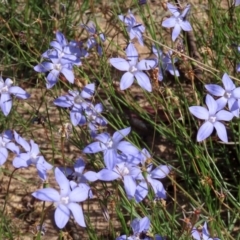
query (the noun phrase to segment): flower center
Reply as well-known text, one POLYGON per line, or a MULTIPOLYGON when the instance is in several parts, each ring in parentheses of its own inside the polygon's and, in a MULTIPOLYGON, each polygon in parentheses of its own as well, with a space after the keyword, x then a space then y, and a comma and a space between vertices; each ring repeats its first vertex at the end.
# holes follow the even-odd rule
POLYGON ((129 71, 129 72, 134 73, 138 70, 135 66, 130 66, 129 71))
POLYGON ((77 95, 74 99, 74 103, 79 104, 81 104, 83 101, 82 97, 79 95, 77 95))
POLYGON ((8 86, 4 86, 3 88, 2 86, 1 93, 8 93, 9 89, 8 91, 8 86))
POLYGON ((229 92, 225 91, 224 96, 224 97, 228 99, 231 98, 232 92, 229 92))
POLYGON ((130 172, 129 168, 125 165, 124 166, 120 168, 118 165, 117 167, 118 172, 122 177, 129 174, 130 172))
POLYGON ((65 197, 61 197, 60 202, 65 205, 67 205, 69 202, 69 197, 67 196, 65 197))
POLYGON ((214 123, 216 122, 217 118, 216 116, 210 116, 209 118, 209 122, 214 123))
POLYGON ((31 161, 33 164, 37 164, 38 160, 38 156, 35 154, 31 154, 30 159, 31 157, 31 161))
POLYGON ((61 69, 61 64, 59 62, 58 64, 54 64, 54 69, 58 70, 59 72, 61 69))
POLYGON ((114 143, 113 144, 113 140, 110 138, 105 145, 106 145, 107 148, 112 148, 114 143))

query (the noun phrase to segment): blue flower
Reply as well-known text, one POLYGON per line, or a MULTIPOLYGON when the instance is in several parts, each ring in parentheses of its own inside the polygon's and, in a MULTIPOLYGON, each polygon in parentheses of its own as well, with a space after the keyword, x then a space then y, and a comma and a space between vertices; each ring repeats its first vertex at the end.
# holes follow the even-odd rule
POLYGON ((224 88, 218 85, 214 84, 209 84, 205 85, 205 87, 208 91, 210 93, 214 96, 220 97, 217 101, 218 106, 217 111, 222 110, 228 103, 228 109, 237 117, 239 117, 239 108, 237 105, 238 105, 238 99, 240 99, 240 87, 236 88, 235 84, 234 84, 230 78, 227 73, 225 73, 222 78, 222 83, 223 81, 224 88), (235 107, 236 106, 237 106, 237 108, 236 110, 235 107))
POLYGON ((201 233, 194 227, 193 228, 191 232, 191 237, 192 235, 193 239, 198 240, 221 240, 218 238, 211 238, 209 232, 207 228, 207 222, 205 222, 201 233))
POLYGON ((4 164, 6 161, 8 157, 8 149, 16 154, 19 152, 19 148, 16 144, 12 142, 13 138, 13 136, 12 131, 8 130, 5 130, 0 136, 0 166, 4 164))
POLYGON ((30 144, 24 139, 15 132, 14 131, 14 136, 17 143, 21 146, 22 146, 26 153, 24 153, 18 152, 17 156, 14 158, 13 162, 13 166, 16 168, 22 168, 30 166, 32 164, 36 166, 38 173, 39 177, 43 180, 47 180, 47 171, 52 169, 53 166, 47 162, 46 161, 43 156, 40 155, 40 151, 38 145, 32 140, 30 140, 30 144))
POLYGON ((131 129, 130 127, 127 128, 123 129, 115 132, 112 137, 107 133, 102 133, 96 136, 95 138, 97 141, 90 144, 83 149, 84 154, 85 153, 95 153, 100 152, 102 151, 104 155, 104 162, 107 168, 111 170, 112 170, 117 162, 118 152, 118 150, 128 154, 136 154, 139 150, 130 143, 131 142, 125 141, 120 141, 130 133, 131 129))
POLYGON ((240 5, 240 0, 235 0, 235 6, 236 6, 240 5))
POLYGON ((143 45, 143 39, 142 34, 145 30, 145 27, 141 24, 137 22, 134 16, 131 11, 130 9, 128 12, 128 15, 130 16, 126 16, 120 15, 118 16, 121 21, 126 25, 128 34, 129 34, 131 40, 134 40, 132 39, 137 38, 140 44, 143 45))
POLYGON ((168 28, 174 28, 172 32, 172 41, 175 41, 176 39, 179 35, 182 29, 185 31, 191 31, 192 29, 192 28, 189 22, 185 19, 187 14, 190 9, 190 5, 188 4, 184 10, 180 14, 179 8, 169 3, 167 3, 167 7, 169 11, 174 15, 169 18, 168 18, 162 22, 162 26, 168 28))
POLYGON ((6 117, 10 112, 12 107, 12 101, 11 94, 21 99, 26 99, 30 97, 30 94, 29 94, 24 90, 21 88, 17 86, 12 86, 13 82, 12 80, 8 78, 4 81, 0 75, 0 96, 1 94, 0 102, 0 106, 3 113, 6 117))
POLYGON ((49 72, 47 76, 47 83, 46 85, 48 89, 52 88, 57 82, 60 74, 63 74, 67 80, 71 83, 74 83, 74 81, 73 64, 68 61, 69 60, 64 59, 59 51, 55 50, 51 50, 51 54, 48 55, 49 59, 52 62, 43 62, 35 66, 34 69, 37 72, 42 73, 49 72))
POLYGON ((159 49, 157 49, 154 45, 152 49, 152 50, 155 55, 156 55, 157 59, 157 63, 159 68, 158 79, 160 81, 164 80, 163 79, 163 72, 165 71, 169 71, 170 74, 174 76, 174 75, 178 77, 180 76, 180 74, 176 67, 174 65, 177 61, 177 59, 171 57, 172 53, 171 49, 170 51, 169 51, 165 54, 159 49))
POLYGON ((56 40, 51 42, 50 45, 54 49, 50 49, 46 51, 46 52, 42 54, 42 57, 45 58, 49 59, 56 58, 56 54, 54 50, 58 51, 57 52, 57 57, 60 58, 61 58, 61 63, 64 64, 72 64, 78 66, 80 66, 81 65, 80 56, 81 53, 79 48, 77 44, 77 42, 73 41, 69 43, 68 42, 65 37, 61 32, 57 31, 56 34, 56 40))
POLYGON ((153 165, 152 163, 146 166, 147 160, 151 159, 151 156, 149 152, 145 149, 144 149, 140 152, 142 153, 142 157, 141 161, 142 165, 146 167, 146 172, 143 173, 144 177, 137 179, 141 180, 136 189, 135 198, 137 202, 140 202, 147 196, 148 192, 148 185, 150 184, 155 194, 156 199, 157 198, 161 198, 165 199, 166 197, 166 189, 165 191, 163 184, 157 179, 161 179, 164 178, 170 173, 171 169, 171 167, 166 165, 161 165, 153 169, 153 165))
POLYGON ((81 92, 69 90, 69 94, 62 96, 61 96, 54 100, 54 104, 60 107, 69 108, 71 108, 70 114, 70 118, 73 125, 76 126, 79 124, 82 125, 86 123, 86 118, 82 112, 93 105, 88 101, 86 100, 91 99, 93 95, 95 90, 95 84, 87 84, 83 89, 81 92))
POLYGON ((80 226, 85 227, 86 226, 81 205, 80 206, 77 202, 85 201, 88 197, 88 188, 86 188, 82 185, 75 187, 74 186, 73 191, 71 187, 71 183, 59 168, 55 168, 55 176, 56 180, 59 185, 60 189, 60 193, 52 188, 46 188, 38 190, 32 194, 36 198, 40 200, 45 201, 54 202, 56 206, 54 217, 56 225, 61 229, 64 228, 70 217, 71 212, 75 220, 80 226))
POLYGON ((134 197, 136 190, 137 184, 135 179, 140 178, 144 177, 142 176, 140 168, 135 165, 132 165, 125 162, 123 162, 115 165, 115 166, 112 170, 108 169, 103 169, 98 172, 98 179, 104 181, 111 181, 115 180, 119 178, 123 180, 124 184, 124 188, 128 198, 131 199, 134 197))
POLYGON ((87 41, 87 45, 88 49, 90 49, 96 46, 98 54, 101 56, 102 54, 102 48, 100 44, 99 45, 99 41, 103 42, 107 39, 105 39, 105 35, 102 33, 98 34, 95 24, 93 22, 89 22, 88 25, 82 24, 81 23, 81 27, 82 27, 88 31, 89 37, 87 41))
POLYGON ((146 60, 144 59, 139 62, 138 61, 138 53, 136 49, 132 43, 130 43, 127 48, 126 50, 127 60, 122 58, 111 58, 110 61, 111 65, 112 65, 116 68, 121 71, 126 71, 126 72, 122 77, 120 81, 120 89, 123 90, 129 88, 133 83, 135 77, 137 81, 140 86, 144 89, 150 92, 152 91, 152 87, 149 78, 143 71, 144 70, 149 70, 155 67, 156 65, 156 60, 146 60))
POLYGON ((214 129, 215 128, 217 132, 218 137, 224 142, 228 142, 227 132, 225 126, 219 121, 228 121, 232 120, 233 116, 234 115, 230 112, 223 110, 217 111, 218 107, 218 103, 214 100, 212 96, 208 95, 206 97, 206 104, 208 108, 208 109, 204 107, 199 106, 195 106, 189 107, 190 112, 196 117, 205 121, 201 127, 199 129, 197 135, 197 141, 202 141, 208 137, 210 136, 214 129))

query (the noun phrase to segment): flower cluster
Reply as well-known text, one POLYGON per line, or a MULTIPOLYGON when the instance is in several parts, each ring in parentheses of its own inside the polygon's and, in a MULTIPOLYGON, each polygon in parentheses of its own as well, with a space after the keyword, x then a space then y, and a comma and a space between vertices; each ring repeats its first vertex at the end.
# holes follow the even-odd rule
POLYGON ((216 237, 212 238, 210 236, 209 232, 207 228, 207 222, 205 222, 203 227, 201 231, 197 230, 196 227, 193 227, 192 232, 191 230, 191 234, 193 238, 193 239, 198 240, 220 240, 220 239, 216 237))

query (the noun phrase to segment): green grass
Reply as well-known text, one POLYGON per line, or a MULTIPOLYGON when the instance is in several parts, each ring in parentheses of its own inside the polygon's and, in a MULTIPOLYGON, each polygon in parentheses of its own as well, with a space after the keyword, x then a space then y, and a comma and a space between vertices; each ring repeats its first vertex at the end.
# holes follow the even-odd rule
MULTIPOLYGON (((43 107, 42 113, 46 118, 44 127, 48 133, 51 159, 46 159, 54 165, 55 154, 60 154, 68 166, 76 159, 70 159, 64 149, 57 146, 55 138, 58 130, 56 125, 50 117, 52 110, 48 98, 53 99, 61 95, 61 91, 77 87, 64 83, 58 83, 53 89, 46 91, 44 75, 35 73, 32 67, 39 63, 43 52, 47 50, 49 44, 54 38, 54 31, 61 30, 68 39, 87 39, 79 24, 92 19, 106 34, 115 28, 120 37, 125 36, 125 46, 119 45, 108 36, 104 48, 104 55, 100 58, 95 52, 83 61, 81 68, 75 68, 76 79, 83 79, 89 83, 97 79, 100 83, 95 98, 95 102, 101 101, 105 106, 106 112, 104 116, 108 119, 110 132, 132 125, 133 130, 128 139, 139 148, 147 148, 153 155, 154 164, 171 164, 174 170, 164 183, 169 195, 166 202, 154 201, 153 194, 149 194, 148 199, 139 204, 127 199, 120 182, 113 182, 111 200, 101 195, 109 189, 105 183, 99 183, 101 190, 97 189, 93 182, 92 186, 99 199, 99 204, 114 210, 117 219, 106 222, 106 229, 103 233, 96 230, 96 226, 88 220, 92 211, 84 211, 88 226, 85 232, 89 239, 115 239, 120 233, 130 234, 129 220, 147 215, 151 217, 152 230, 150 234, 166 236, 170 239, 186 240, 192 238, 184 228, 184 214, 194 222, 193 216, 187 212, 193 211, 193 206, 202 210, 197 222, 198 227, 207 220, 210 232, 221 239, 240 239, 239 227, 240 173, 239 167, 240 161, 240 120, 235 118, 227 127, 231 144, 222 144, 214 135, 202 143, 196 143, 196 133, 201 123, 190 114, 188 107, 193 105, 204 104, 204 84, 210 83, 221 84, 221 78, 224 72, 236 78, 235 83, 239 87, 239 74, 235 72, 236 64, 240 62, 240 58, 234 44, 239 45, 240 7, 232 8, 229 2, 229 9, 221 9, 216 1, 210 0, 207 5, 200 4, 189 16, 189 20, 193 25, 197 48, 202 58, 201 65, 189 56, 187 46, 184 53, 187 58, 179 58, 178 64, 184 70, 195 64, 204 70, 200 79, 190 80, 185 77, 186 70, 182 71, 179 79, 167 76, 153 93, 142 92, 143 101, 149 105, 144 108, 140 106, 131 89, 121 92, 114 86, 113 81, 118 81, 122 74, 110 66, 108 59, 112 56, 124 55, 123 48, 128 44, 127 34, 117 17, 119 13, 126 14, 129 7, 139 14, 146 27, 145 39, 147 43, 150 55, 151 43, 176 49, 166 38, 169 34, 161 25, 162 16, 155 18, 151 15, 150 5, 138 6, 134 0, 128 4, 124 1, 118 1, 104 5, 98 1, 40 1, 28 0, 20 2, 12 1, 0 3, 0 49, 1 53, 0 70, 4 79, 8 77, 24 88, 37 89, 41 96, 39 100, 26 107, 16 100, 10 115, 5 117, 0 113, 1 132, 7 129, 16 129, 22 136, 32 137, 38 144, 38 139, 31 120, 38 115, 37 108, 43 107), (106 11, 110 16, 104 28, 99 20, 106 11), (193 18, 196 12, 205 12, 208 19, 193 18), (147 128, 145 132, 134 122, 137 118, 147 128), (213 54, 199 50, 207 47, 213 54), (161 144, 165 149, 165 154, 158 149, 161 144), (116 221, 120 223, 120 228, 115 227, 116 221), (22 116, 23 111, 27 117, 22 116)), ((14 224, 6 211, 1 214, 0 239, 23 239, 28 232, 10 226, 14 224)), ((81 150, 92 141, 88 136, 86 128, 74 127, 69 142, 81 150)), ((97 171, 102 165, 100 153, 98 160, 95 156, 87 156, 88 167, 97 171)), ((59 108, 56 118, 63 125, 68 119, 68 112, 59 108)), ((10 175, 9 170, 2 168, 3 175, 10 175)), ((63 234, 59 230, 59 239, 63 239, 63 234)), ((157 8, 162 8, 158 3, 157 8)), ((63 232, 68 232, 67 227, 63 232)), ((36 125, 36 129, 42 126, 36 125)), ((87 204, 91 205, 91 199, 87 204)))

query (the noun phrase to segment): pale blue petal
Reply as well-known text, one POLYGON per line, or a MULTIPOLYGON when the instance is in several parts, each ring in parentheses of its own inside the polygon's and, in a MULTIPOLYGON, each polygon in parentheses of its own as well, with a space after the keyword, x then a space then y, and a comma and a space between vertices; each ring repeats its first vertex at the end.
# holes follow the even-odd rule
POLYGON ((189 22, 187 21, 184 21, 180 22, 180 24, 181 28, 185 31, 192 31, 192 28, 189 22))
POLYGON ((176 26, 177 22, 177 21, 175 17, 171 17, 166 19, 162 22, 162 26, 167 28, 171 28, 175 26, 176 26))
POLYGON ((13 161, 12 163, 15 168, 21 168, 28 167, 30 165, 30 161, 27 161, 28 159, 27 160, 23 158, 19 157, 21 156, 16 156, 13 161))
POLYGON ((147 181, 141 181, 138 185, 136 189, 135 195, 135 199, 138 204, 140 202, 147 196, 148 192, 148 186, 146 182, 147 181))
POLYGON ((54 69, 47 75, 47 85, 48 83, 47 87, 50 88, 55 85, 58 80, 58 79, 60 72, 54 69))
POLYGON ((70 186, 69 181, 64 174, 59 168, 55 168, 55 178, 60 188, 61 195, 66 196, 70 193, 70 186))
POLYGON ((188 108, 190 109, 189 110, 191 113, 192 114, 196 117, 203 120, 208 120, 209 116, 209 113, 207 109, 203 107, 199 106, 192 106, 188 108))
POLYGON ((93 182, 98 180, 98 176, 96 172, 90 171, 88 171, 84 173, 84 176, 88 181, 93 182))
POLYGON ((82 208, 79 204, 73 203, 69 203, 68 206, 69 210, 70 209, 73 216, 76 222, 82 227, 86 227, 86 226, 83 213, 82 208))
POLYGON ((44 73, 42 72, 47 72, 51 70, 53 70, 53 68, 54 68, 52 63, 48 62, 43 62, 39 64, 34 67, 34 70, 37 72, 44 73))
POLYGON ((32 193, 33 196, 38 199, 43 201, 56 202, 60 201, 60 197, 59 192, 52 188, 45 188, 43 189, 37 190, 36 192, 32 193))
POLYGON ((55 99, 53 103, 57 106, 67 108, 72 106, 72 102, 70 100, 69 102, 67 96, 61 96, 59 97, 56 99, 55 99))
POLYGON ((173 29, 172 34, 172 41, 174 42, 177 38, 179 35, 181 31, 181 26, 177 23, 176 23, 173 29))
POLYGON ((129 43, 128 47, 126 49, 127 60, 131 66, 135 66, 137 64, 138 58, 138 53, 133 43, 129 43))
POLYGON ((224 97, 224 96, 216 100, 217 106, 217 111, 221 110, 226 106, 227 102, 228 101, 226 97, 224 97))
POLYGON ((56 34, 56 38, 59 43, 63 46, 67 45, 68 43, 65 37, 61 32, 57 31, 56 34))
POLYGON ((145 232, 147 232, 149 230, 150 226, 150 221, 148 217, 145 217, 141 219, 139 223, 139 228, 138 233, 145 232))
POLYGON ((93 153, 96 153, 102 151, 103 151, 108 148, 103 144, 100 142, 94 142, 90 144, 83 149, 83 152, 86 153, 91 153, 89 154, 93 153))
POLYGON ((191 232, 191 237, 192 235, 193 239, 197 240, 201 240, 201 235, 199 231, 194 227, 193 228, 191 232))
POLYGON ((231 91, 236 88, 235 85, 228 75, 229 74, 225 73, 222 78, 222 81, 224 86, 227 91, 231 91))
POLYGON ((117 69, 121 71, 128 71, 130 67, 130 66, 129 62, 122 58, 112 58, 108 61, 110 61, 111 65, 115 67, 117 69))
POLYGON ((75 188, 70 192, 69 197, 70 201, 73 202, 81 202, 86 200, 87 198, 88 200, 89 192, 89 187, 85 184, 81 183, 83 184, 79 184, 79 186, 75 188))
POLYGON ((148 70, 152 69, 156 66, 157 62, 156 60, 148 60, 144 59, 140 61, 137 65, 138 70, 148 70))
POLYGON ((120 130, 115 132, 113 135, 112 140, 113 138, 114 143, 118 143, 119 142, 130 133, 131 129, 131 127, 126 127, 128 128, 122 129, 120 130))
POLYGON ((124 90, 130 87, 133 83, 134 79, 134 75, 132 73, 128 72, 124 73, 120 81, 120 89, 123 90, 124 90))
POLYGON ((214 96, 219 96, 217 97, 224 96, 225 91, 221 86, 214 84, 208 84, 206 85, 205 86, 205 87, 209 93, 213 95, 214 96))
POLYGON ((127 141, 122 141, 117 145, 117 149, 124 153, 132 155, 135 155, 139 153, 139 150, 131 143, 127 141))
POLYGON ((14 130, 14 137, 16 142, 20 145, 28 152, 31 150, 30 144, 16 132, 14 130))
POLYGON ((217 110, 218 106, 217 102, 213 99, 213 97, 208 94, 206 96, 205 102, 206 100, 206 104, 207 106, 209 111, 209 115, 215 115, 215 114, 217 110))
POLYGON ((2 111, 5 116, 6 116, 10 113, 12 106, 12 101, 11 97, 9 93, 3 93, 2 92, 0 101, 1 109, 2 111))
POLYGON ((231 112, 224 110, 219 111, 216 115, 217 119, 218 120, 222 121, 220 120, 227 121, 231 121, 233 117, 233 114, 231 112))
POLYGON ((162 165, 160 166, 159 166, 152 171, 151 173, 151 177, 153 178, 157 178, 159 179, 164 178, 170 173, 171 169, 172 168, 166 165, 162 165))
POLYGON ((138 71, 134 74, 136 78, 138 83, 141 87, 142 88, 149 92, 153 91, 152 90, 152 87, 148 76, 145 73, 138 71))
POLYGON ((70 83, 74 83, 74 76, 73 71, 65 67, 64 66, 61 70, 61 72, 70 83))
POLYGON ((75 172, 82 174, 85 168, 85 164, 86 165, 82 158, 78 158, 80 159, 77 159, 74 165, 74 168, 75 172))
POLYGON ((24 90, 21 88, 17 86, 12 86, 14 87, 10 87, 9 90, 10 93, 15 95, 17 97, 22 99, 26 99, 30 97, 30 94, 29 94, 24 90))
POLYGON ((93 83, 89 84, 87 84, 83 89, 81 93, 81 97, 88 99, 89 99, 94 95, 95 89, 95 84, 93 83))
POLYGON ((136 191, 136 186, 137 188, 136 182, 131 176, 127 175, 125 175, 124 178, 124 188, 126 192, 127 197, 130 199, 132 199, 133 198, 136 191))
POLYGON ((204 140, 212 134, 213 130, 214 129, 213 124, 208 121, 206 121, 199 129, 197 135, 197 141, 199 142, 204 140))
POLYGON ((0 147, 0 166, 4 164, 6 161, 8 157, 8 152, 6 148, 0 147))
POLYGON ((62 229, 63 228, 64 228, 68 221, 70 217, 70 211, 65 205, 61 204, 56 208, 54 216, 55 222, 58 228, 62 229))
POLYGON ((228 142, 228 139, 226 129, 224 125, 220 122, 216 122, 214 125, 215 128, 217 132, 218 137, 224 142, 228 142))
POLYGON ((18 154, 20 152, 19 148, 15 143, 11 142, 10 142, 6 144, 6 148, 13 152, 13 153, 18 154))
POLYGON ((120 176, 118 173, 108 169, 103 169, 97 173, 98 179, 104 181, 112 181, 117 179, 121 177, 120 176))
POLYGON ((178 7, 173 5, 169 3, 167 3, 167 7, 170 12, 176 17, 180 16, 180 13, 178 7))
POLYGON ((33 155, 38 155, 40 153, 39 148, 39 147, 36 143, 35 144, 33 140, 30 140, 31 149, 31 153, 35 154, 33 155))
POLYGON ((233 93, 234 98, 240 99, 240 87, 239 87, 235 89, 234 89, 232 93, 233 93))
POLYGON ((187 6, 185 8, 182 12, 180 16, 182 17, 180 18, 185 18, 185 17, 190 9, 191 5, 189 4, 187 4, 187 6))
POLYGON ((117 161, 117 153, 116 149, 107 149, 109 150, 105 150, 104 153, 104 162, 106 167, 111 170, 113 169, 117 161))

